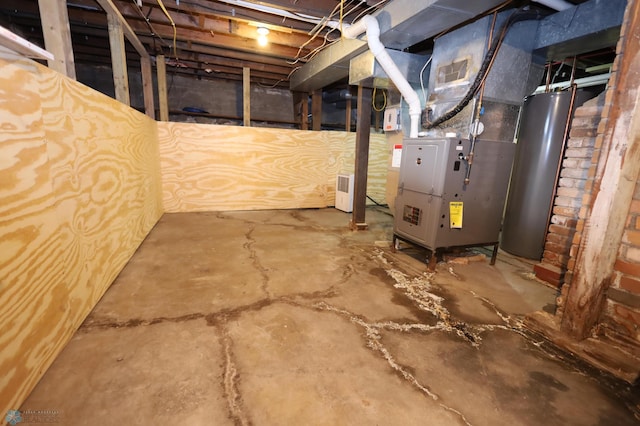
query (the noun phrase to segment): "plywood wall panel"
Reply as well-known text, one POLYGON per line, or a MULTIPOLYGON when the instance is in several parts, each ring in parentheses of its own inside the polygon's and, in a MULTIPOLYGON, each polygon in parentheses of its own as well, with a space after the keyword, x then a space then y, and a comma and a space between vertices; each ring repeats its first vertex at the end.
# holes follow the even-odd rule
MULTIPOLYGON (((181 123, 158 123, 163 189, 164 209, 169 212, 312 208, 332 206, 335 201, 335 174, 344 169, 348 172, 350 162, 352 171, 355 140, 354 133, 338 132, 322 132, 181 123)), ((384 193, 384 183, 386 173, 387 149, 382 135, 376 135, 371 174, 371 186, 373 194, 384 193)))
POLYGON ((39 376, 32 374, 40 365, 43 359, 52 356, 51 341, 32 331, 39 324, 52 322, 54 334, 59 333, 62 313, 54 300, 63 285, 64 265, 59 260, 62 253, 43 124, 40 97, 38 68, 32 61, 18 59, 7 52, 11 60, 0 60, 0 125, 2 130, 0 134, 0 326, 0 397, 2 413, 7 413, 4 409, 15 408, 28 389, 34 386, 39 376))
POLYGON ((0 56, 0 324, 0 413, 18 407, 124 265, 162 213, 160 187, 159 159, 155 121, 51 70, 2 50, 0 56))

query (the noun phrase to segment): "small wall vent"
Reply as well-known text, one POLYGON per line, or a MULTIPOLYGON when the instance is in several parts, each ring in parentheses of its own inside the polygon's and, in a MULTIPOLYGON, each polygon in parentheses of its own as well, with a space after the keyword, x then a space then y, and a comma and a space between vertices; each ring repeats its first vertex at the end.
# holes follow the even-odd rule
POLYGON ((336 185, 335 208, 349 213, 353 211, 354 176, 353 174, 337 174, 336 185))

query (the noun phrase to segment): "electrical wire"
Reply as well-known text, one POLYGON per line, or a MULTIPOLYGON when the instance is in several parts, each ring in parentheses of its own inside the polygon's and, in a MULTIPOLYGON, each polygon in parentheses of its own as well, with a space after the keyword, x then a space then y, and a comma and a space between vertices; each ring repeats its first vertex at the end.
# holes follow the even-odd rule
POLYGON ((383 111, 386 107, 387 103, 387 98, 386 91, 382 90, 383 96, 383 103, 382 107, 378 109, 375 103, 376 94, 377 90, 377 87, 374 87, 374 88, 372 96, 372 107, 374 111, 379 112, 383 111))
POLYGON ((145 15, 142 10, 142 9, 135 0, 131 0, 134 4, 137 11, 144 20, 151 33, 151 37, 156 37, 160 40, 162 44, 170 49, 171 45, 162 38, 155 30, 151 23, 149 19, 150 14, 153 9, 151 6, 149 9, 149 14, 145 15))
POLYGON ((163 0, 157 0, 157 2, 162 10, 169 20, 172 26, 173 30, 173 46, 174 54, 176 61, 178 60, 177 49, 177 32, 176 25, 166 8, 163 3, 163 0))
POLYGON ((419 75, 422 92, 424 100, 425 105, 427 101, 426 93, 424 85, 424 81, 423 76, 425 70, 432 60, 432 56, 431 55, 425 64, 422 68, 419 75))

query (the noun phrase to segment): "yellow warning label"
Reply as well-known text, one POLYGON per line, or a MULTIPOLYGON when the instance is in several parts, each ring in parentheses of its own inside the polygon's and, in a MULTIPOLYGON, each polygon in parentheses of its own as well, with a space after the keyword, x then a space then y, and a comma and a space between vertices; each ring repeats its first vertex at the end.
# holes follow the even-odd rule
POLYGON ((463 220, 463 202, 450 202, 449 210, 450 224, 450 229, 458 229, 462 228, 463 220))

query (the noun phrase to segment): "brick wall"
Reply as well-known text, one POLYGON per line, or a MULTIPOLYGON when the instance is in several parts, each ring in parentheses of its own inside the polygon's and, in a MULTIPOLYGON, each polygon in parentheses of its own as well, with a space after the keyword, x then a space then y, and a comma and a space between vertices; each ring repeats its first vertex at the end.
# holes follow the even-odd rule
POLYGON ((599 151, 595 148, 597 131, 603 109, 605 94, 601 95, 584 103, 581 107, 576 108, 568 142, 564 157, 550 224, 547 235, 542 260, 540 264, 533 266, 536 277, 559 287, 565 280, 566 271, 572 268, 571 257, 575 256, 579 242, 580 233, 576 234, 578 223, 579 215, 593 157, 599 151))
POLYGON ((615 265, 611 284, 607 292, 607 298, 601 325, 605 333, 613 332, 617 337, 627 338, 640 343, 640 180, 636 185, 633 202, 630 207, 625 229, 615 265))

